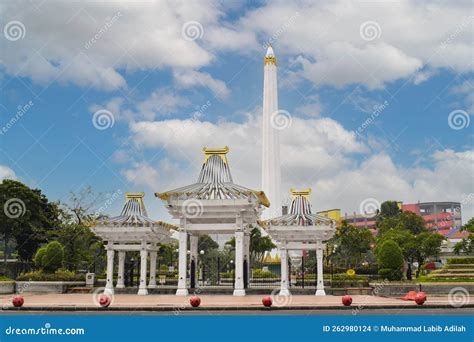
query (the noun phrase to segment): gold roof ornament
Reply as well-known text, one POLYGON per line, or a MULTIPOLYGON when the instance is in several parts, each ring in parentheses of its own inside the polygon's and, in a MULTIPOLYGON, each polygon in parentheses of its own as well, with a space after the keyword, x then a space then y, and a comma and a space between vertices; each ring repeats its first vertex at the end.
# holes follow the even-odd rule
POLYGON ((126 192, 125 194, 127 201, 128 199, 137 198, 143 198, 145 194, 144 192, 126 192))
POLYGON ((276 57, 274 53, 273 48, 271 44, 269 44, 267 48, 267 50, 266 54, 264 58, 264 65, 270 64, 277 65, 277 62, 276 57))
POLYGON ((291 194, 293 199, 298 196, 302 196, 309 200, 309 195, 311 194, 312 190, 311 188, 306 188, 308 189, 303 189, 299 190, 295 189, 290 189, 291 194))
POLYGON ((205 163, 211 156, 216 155, 220 157, 223 161, 223 162, 227 164, 227 159, 226 155, 229 151, 229 149, 226 145, 224 148, 212 148, 204 147, 203 150, 205 155, 204 162, 205 163))

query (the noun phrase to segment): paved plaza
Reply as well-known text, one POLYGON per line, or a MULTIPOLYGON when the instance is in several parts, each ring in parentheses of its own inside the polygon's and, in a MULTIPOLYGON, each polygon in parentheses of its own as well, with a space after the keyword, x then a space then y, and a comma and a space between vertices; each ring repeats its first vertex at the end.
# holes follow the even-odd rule
MULTIPOLYGON (((138 310, 142 309, 149 310, 182 310, 193 309, 189 303, 189 297, 170 295, 159 295, 139 296, 132 294, 120 294, 114 296, 110 309, 125 310, 123 309, 138 310)), ((98 308, 97 295, 89 294, 24 294, 25 302, 24 309, 59 309, 63 310, 92 309, 98 308)), ((343 308, 340 296, 323 296, 325 297, 296 295, 291 297, 273 296, 273 309, 318 309, 343 308)), ((202 295, 200 309, 216 310, 249 309, 258 309, 263 307, 261 301, 263 296, 251 295, 240 297, 228 295, 202 295)), ((352 296, 353 300, 351 308, 355 310, 362 310, 366 308, 398 308, 419 307, 412 301, 406 301, 396 298, 391 298, 372 296, 352 296)), ((448 296, 429 296, 423 307, 436 307, 451 308, 448 296)), ((2 308, 11 308, 11 295, 1 295, 2 308)), ((474 298, 470 298, 463 307, 474 307, 474 298)))

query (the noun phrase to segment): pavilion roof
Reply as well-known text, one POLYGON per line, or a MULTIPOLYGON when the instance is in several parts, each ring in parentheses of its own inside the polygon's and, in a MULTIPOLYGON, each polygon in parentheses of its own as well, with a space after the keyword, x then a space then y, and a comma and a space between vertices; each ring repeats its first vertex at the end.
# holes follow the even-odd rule
POLYGON ((291 189, 290 191, 293 197, 289 212, 290 213, 265 221, 260 221, 259 223, 264 226, 272 225, 275 226, 299 226, 334 225, 335 221, 329 218, 312 213, 311 204, 309 200, 309 196, 312 190, 310 189, 298 190, 291 189))
POLYGON ((155 225, 159 225, 169 229, 176 228, 176 226, 160 221, 156 221, 148 217, 147 211, 143 200, 144 194, 142 191, 137 193, 125 193, 126 201, 120 215, 114 217, 101 219, 98 221, 98 225, 126 226, 147 227, 155 225))
POLYGON ((173 198, 184 200, 191 199, 205 200, 218 199, 248 199, 252 197, 256 198, 262 205, 269 207, 270 203, 264 192, 250 189, 233 183, 232 177, 226 155, 229 150, 227 146, 224 148, 203 148, 205 157, 197 182, 180 188, 160 193, 155 193, 155 196, 163 200, 167 200, 173 198))

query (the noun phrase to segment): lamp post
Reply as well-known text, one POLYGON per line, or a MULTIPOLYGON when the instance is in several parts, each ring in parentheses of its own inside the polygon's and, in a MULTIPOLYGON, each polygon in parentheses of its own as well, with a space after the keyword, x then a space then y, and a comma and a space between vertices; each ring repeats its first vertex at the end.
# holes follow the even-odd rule
MULTIPOLYGON (((205 283, 205 266, 203 262, 202 261, 201 259, 201 270, 202 284, 204 287, 205 283)), ((202 256, 206 253, 205 252, 204 250, 200 250, 199 254, 202 256)))

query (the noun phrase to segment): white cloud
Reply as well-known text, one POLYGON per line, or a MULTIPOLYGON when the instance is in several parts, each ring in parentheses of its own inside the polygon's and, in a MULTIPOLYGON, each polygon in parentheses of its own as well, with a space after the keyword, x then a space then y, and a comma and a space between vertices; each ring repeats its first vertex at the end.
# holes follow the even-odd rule
MULTIPOLYGON (((332 119, 307 119, 293 118, 291 127, 281 131, 281 154, 284 192, 293 187, 313 187, 314 209, 319 210, 334 208, 340 208, 345 212, 358 211, 360 203, 367 198, 375 198, 381 202, 387 200, 400 200, 406 203, 421 201, 462 201, 474 192, 472 177, 474 164, 474 151, 455 152, 451 150, 437 151, 426 156, 431 162, 429 167, 421 167, 417 165, 406 167, 396 165, 388 154, 382 151, 371 154, 368 147, 355 139, 354 135, 332 119)), ((130 125, 132 139, 139 150, 153 150, 162 149, 167 153, 166 162, 148 166, 157 172, 153 190, 163 190, 186 185, 196 180, 202 161, 201 147, 206 146, 218 147, 226 145, 230 147, 229 160, 234 180, 238 184, 254 188, 260 188, 260 164, 261 156, 260 123, 255 115, 249 115, 243 123, 226 122, 214 123, 189 120, 168 120, 153 122, 137 122, 130 125)), ((474 203, 467 201, 463 206, 465 220, 474 215, 474 203)), ((145 176, 140 176, 143 182, 148 182, 145 176)))
POLYGON ((25 38, 17 41, 1 40, 2 64, 7 73, 31 78, 44 84, 54 80, 107 90, 126 87, 125 72, 171 68, 182 86, 204 85, 224 97, 228 92, 226 85, 200 69, 213 63, 217 54, 231 51, 245 56, 263 54, 262 45, 270 40, 274 43, 277 55, 293 58, 300 63, 293 73, 316 84, 327 84, 340 87, 352 83, 364 84, 370 88, 379 88, 395 80, 413 77, 415 84, 425 80, 432 74, 420 70, 448 69, 456 73, 472 72, 474 68, 472 61, 473 48, 471 42, 472 6, 470 2, 434 2, 430 3, 406 1, 396 2, 294 2, 272 1, 247 10, 217 0, 213 1, 148 1, 138 4, 123 2, 86 2, 48 1, 32 6, 28 2, 14 1, 1 3, 3 24, 11 20, 20 20, 26 28, 25 38), (189 21, 197 21, 202 28, 196 40, 183 39, 182 26, 189 21), (380 27, 374 40, 364 40, 360 33, 361 24, 372 21, 380 27), (180 70, 192 70, 184 75, 180 70))
POLYGON ((131 99, 127 102, 124 98, 118 97, 112 98, 102 105, 98 104, 91 105, 89 109, 91 112, 95 112, 99 110, 105 109, 111 112, 116 120, 134 121, 145 120, 153 120, 157 117, 162 116, 166 116, 174 113, 179 109, 183 108, 191 104, 190 102, 186 97, 182 96, 167 88, 161 88, 153 90, 148 97, 142 100, 131 99))
POLYGON ((10 168, 6 166, 2 165, 0 165, 0 180, 7 179, 17 179, 17 177, 14 171, 10 168))
POLYGON ((411 76, 425 66, 431 69, 445 68, 458 73, 473 71, 472 56, 473 50, 471 42, 470 30, 472 19, 472 4, 468 2, 445 3, 441 2, 429 3, 407 1, 395 2, 350 2, 344 1, 322 2, 290 2, 274 1, 248 12, 239 22, 243 34, 253 32, 263 42, 280 32, 274 44, 277 55, 297 56, 303 68, 299 75, 317 84, 326 84, 338 86, 354 83, 364 84, 371 88, 382 88, 386 83, 411 76), (381 29, 375 33, 378 38, 372 40, 365 40, 361 37, 360 30, 362 23, 375 21, 381 29), (289 21, 297 13, 297 20, 289 21))
POLYGON ((93 86, 98 89, 111 90, 126 86, 126 82, 122 75, 123 71, 150 70, 165 68, 199 68, 208 64, 214 58, 213 53, 200 46, 200 41, 188 41, 182 37, 183 24, 192 20, 200 22, 204 28, 217 24, 222 14, 218 2, 206 1, 186 2, 148 1, 137 4, 126 2, 89 2, 47 1, 32 6, 28 1, 2 2, 2 27, 11 20, 18 20, 25 26, 26 32, 24 39, 13 41, 1 39, 2 58, 1 62, 7 73, 28 77, 37 82, 46 83, 56 80, 73 83, 82 86, 93 86))
POLYGON ((230 92, 226 85, 223 81, 214 79, 211 75, 207 73, 190 70, 182 70, 174 72, 174 76, 178 85, 184 88, 187 88, 197 86, 201 86, 209 88, 213 92, 216 97, 220 98, 224 98, 228 96, 230 92))
POLYGON ((453 87, 452 91, 453 93, 465 96, 464 101, 464 105, 466 106, 466 110, 469 114, 474 115, 474 79, 468 79, 470 80, 465 80, 464 82, 457 86, 453 87))

